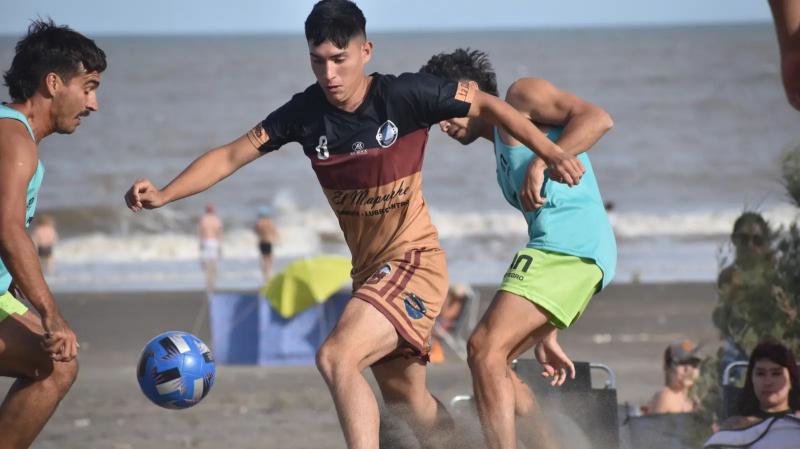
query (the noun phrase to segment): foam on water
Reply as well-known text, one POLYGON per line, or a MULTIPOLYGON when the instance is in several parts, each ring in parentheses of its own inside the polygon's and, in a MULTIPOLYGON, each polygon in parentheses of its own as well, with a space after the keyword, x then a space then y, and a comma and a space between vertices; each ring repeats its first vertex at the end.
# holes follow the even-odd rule
MULTIPOLYGON (((726 245, 733 221, 742 212, 732 210, 727 212, 673 214, 613 213, 611 217, 617 235, 619 254, 616 282, 636 282, 713 281, 719 270, 720 260, 729 249, 726 245)), ((196 235, 186 232, 169 232, 153 233, 135 232, 127 235, 92 234, 64 239, 57 247, 58 272, 51 280, 56 288, 84 286, 128 288, 137 283, 147 283, 168 288, 188 288, 202 285, 202 278, 196 264, 199 253, 196 235)), ((500 280, 512 255, 527 242, 526 223, 517 211, 480 213, 474 212, 458 213, 434 210, 431 214, 448 257, 450 276, 453 281, 494 284, 500 280)), ((281 239, 273 245, 278 268, 295 259, 325 253, 349 255, 334 215, 327 209, 301 210, 283 205, 276 216, 281 239)), ((232 287, 259 285, 257 240, 251 229, 235 227, 226 231, 222 246, 221 282, 232 287)), ((788 205, 762 211, 773 226, 785 226, 796 218, 797 211, 788 205)))

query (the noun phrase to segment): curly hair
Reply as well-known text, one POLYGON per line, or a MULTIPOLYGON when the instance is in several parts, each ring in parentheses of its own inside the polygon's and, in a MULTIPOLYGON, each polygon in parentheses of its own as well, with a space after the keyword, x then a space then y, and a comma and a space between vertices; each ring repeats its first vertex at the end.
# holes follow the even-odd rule
POLYGON ((459 48, 451 53, 440 53, 432 57, 425 65, 421 67, 420 72, 432 74, 441 78, 476 81, 483 92, 498 96, 496 75, 486 53, 476 50, 459 48))
POLYGON ((58 74, 65 83, 80 72, 82 68, 89 72, 103 72, 107 65, 105 53, 90 39, 66 26, 57 26, 49 19, 33 21, 29 27, 26 36, 16 44, 14 57, 11 67, 4 75, 5 84, 9 89, 9 95, 16 102, 23 102, 31 98, 39 87, 43 77, 52 72, 58 74))

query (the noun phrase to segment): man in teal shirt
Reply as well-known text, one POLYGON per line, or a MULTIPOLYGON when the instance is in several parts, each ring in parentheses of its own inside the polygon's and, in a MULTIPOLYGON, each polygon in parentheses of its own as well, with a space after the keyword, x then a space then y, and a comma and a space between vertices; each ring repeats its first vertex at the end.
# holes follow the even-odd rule
POLYGON ((25 37, 17 43, 12 66, 3 76, 13 103, 0 105, 0 262, 0 374, 16 379, 0 408, 0 449, 28 448, 44 426, 76 378, 78 344, 74 333, 63 317, 43 277, 36 249, 25 229, 34 215, 44 170, 39 158, 39 143, 52 133, 68 134, 74 132, 83 117, 98 109, 96 91, 106 64, 105 54, 91 40, 67 27, 57 26, 50 21, 34 21, 25 37), (28 300, 38 313, 33 313, 14 296, 28 300))
MULTIPOLYGON (((532 392, 518 379, 508 365, 511 361, 535 345, 535 353, 554 385, 562 384, 568 374, 574 377, 574 367, 556 341, 556 330, 568 327, 580 316, 592 296, 610 282, 614 275, 616 260, 616 243, 588 156, 583 153, 594 145, 613 125, 610 116, 600 108, 556 87, 544 79, 524 78, 512 83, 505 100, 537 126, 564 151, 577 156, 586 170, 579 184, 571 187, 551 180, 545 163, 531 150, 503 130, 479 119, 457 118, 440 122, 441 129, 454 139, 466 145, 482 137, 493 143, 497 165, 497 179, 506 200, 523 214, 528 225, 529 243, 514 256, 491 306, 471 337, 468 346, 468 359, 475 389, 475 396, 488 445, 492 448, 516 448, 514 417, 528 415, 535 409, 532 392)), ((488 59, 482 52, 459 49, 452 53, 435 55, 420 71, 446 78, 477 82, 481 90, 497 95, 496 78, 488 59)), ((546 431, 540 429, 538 434, 520 435, 550 448, 554 445, 546 431)))

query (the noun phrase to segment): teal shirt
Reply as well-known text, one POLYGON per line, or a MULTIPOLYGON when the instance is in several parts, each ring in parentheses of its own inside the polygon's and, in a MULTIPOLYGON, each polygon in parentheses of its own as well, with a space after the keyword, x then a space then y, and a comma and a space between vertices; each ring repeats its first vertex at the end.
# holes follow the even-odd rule
MULTIPOLYGON (((545 250, 592 259, 603 272, 602 287, 607 286, 613 278, 615 273, 617 255, 615 239, 589 158, 584 152, 577 156, 587 170, 578 185, 573 187, 546 178, 541 192, 546 199, 545 205, 534 211, 524 212, 519 195, 529 163, 536 157, 535 153, 523 145, 509 146, 503 143, 496 128, 494 136, 498 183, 507 201, 524 215, 528 225, 529 240, 527 247, 545 250)), ((556 128, 547 133, 548 138, 555 142, 564 128, 556 128)))
MULTIPOLYGON (((44 175, 44 167, 39 160, 35 173, 28 184, 26 202, 26 227, 28 227, 34 216, 37 204, 39 191, 44 175)), ((10 119, 17 120, 23 123, 29 131, 31 138, 35 140, 33 131, 25 116, 19 112, 5 105, 0 104, 0 119, 10 119)), ((11 283, 12 279, 11 275, 5 265, 0 260, 0 293, 5 293, 8 289, 11 283)))

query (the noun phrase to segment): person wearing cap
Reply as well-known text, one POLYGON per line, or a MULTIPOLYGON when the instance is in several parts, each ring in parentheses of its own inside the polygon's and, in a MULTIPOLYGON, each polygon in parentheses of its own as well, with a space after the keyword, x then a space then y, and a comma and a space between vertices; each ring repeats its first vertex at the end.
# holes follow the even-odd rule
POLYGON ((698 401, 690 392, 699 374, 699 366, 701 359, 697 354, 699 347, 693 341, 686 339, 673 342, 665 349, 664 357, 665 386, 654 395, 647 410, 652 414, 681 413, 690 413, 696 411, 698 406, 698 401))
POLYGON ((271 218, 271 208, 267 206, 258 207, 258 218, 254 229, 258 239, 258 245, 260 256, 260 265, 265 283, 271 278, 273 262, 273 242, 277 239, 278 235, 277 229, 271 218))

